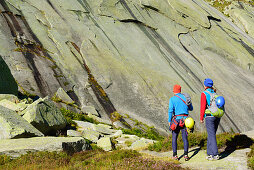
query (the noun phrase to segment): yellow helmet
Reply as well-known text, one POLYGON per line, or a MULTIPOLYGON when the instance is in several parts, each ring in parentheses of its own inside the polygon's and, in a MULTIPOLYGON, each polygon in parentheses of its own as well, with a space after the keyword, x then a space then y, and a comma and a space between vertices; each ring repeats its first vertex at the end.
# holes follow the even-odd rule
POLYGON ((193 128, 195 123, 193 119, 194 118, 188 117, 185 119, 185 125, 188 129, 192 129, 193 128))

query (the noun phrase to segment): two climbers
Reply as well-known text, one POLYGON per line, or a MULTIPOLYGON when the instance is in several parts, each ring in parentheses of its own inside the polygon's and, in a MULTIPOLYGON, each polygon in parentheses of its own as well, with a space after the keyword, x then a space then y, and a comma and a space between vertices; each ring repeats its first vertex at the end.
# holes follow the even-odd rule
POLYGON ((170 126, 172 130, 172 141, 173 155, 173 159, 177 160, 179 159, 177 155, 177 140, 180 130, 182 133, 182 137, 184 144, 184 158, 187 162, 189 160, 188 153, 189 144, 188 141, 188 137, 187 139, 188 133, 186 127, 184 123, 184 119, 188 118, 189 112, 187 111, 192 111, 193 109, 192 103, 186 103, 189 96, 181 93, 181 86, 176 84, 173 88, 173 91, 174 95, 169 101, 169 108, 168 113, 169 117, 168 121, 170 126))
MULTIPOLYGON (((220 117, 224 114, 224 105, 225 101, 223 97, 216 94, 216 90, 213 87, 213 82, 210 78, 204 80, 204 92, 201 93, 200 119, 200 122, 203 123, 205 117, 206 123, 206 127, 208 136, 207 139, 207 155, 206 160, 216 160, 220 159, 218 151, 216 137, 216 133, 220 121, 220 117)), ((189 160, 188 153, 189 144, 188 143, 188 132, 186 128, 193 129, 194 123, 193 119, 189 116, 189 111, 193 111, 193 107, 191 103, 191 100, 188 94, 181 93, 181 85, 175 85, 173 89, 174 96, 170 98, 168 114, 169 116, 168 123, 169 121, 170 130, 172 130, 172 137, 173 159, 178 160, 177 151, 177 138, 181 129, 184 146, 184 157, 187 162, 189 160)))

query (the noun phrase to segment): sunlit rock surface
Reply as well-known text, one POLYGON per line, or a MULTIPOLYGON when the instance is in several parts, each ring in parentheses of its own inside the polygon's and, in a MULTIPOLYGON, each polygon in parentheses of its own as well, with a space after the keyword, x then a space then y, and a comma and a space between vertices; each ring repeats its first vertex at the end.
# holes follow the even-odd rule
POLYGON ((107 117, 114 111, 125 114, 156 127, 162 132, 168 131, 167 115, 168 101, 172 94, 173 84, 181 84, 183 91, 189 93, 193 99, 194 110, 191 114, 196 121, 198 129, 203 130, 202 126, 199 126, 199 114, 200 94, 203 89, 203 80, 208 77, 213 79, 218 93, 226 98, 226 113, 220 124, 220 131, 245 131, 254 129, 253 105, 254 91, 254 40, 252 35, 238 27, 225 16, 201 0, 159 0, 80 0, 2 0, 0 4, 1 15, 0 20, 0 54, 7 65, 19 86, 21 93, 37 95, 41 97, 53 95, 61 86, 80 107, 93 105, 102 117, 107 117))

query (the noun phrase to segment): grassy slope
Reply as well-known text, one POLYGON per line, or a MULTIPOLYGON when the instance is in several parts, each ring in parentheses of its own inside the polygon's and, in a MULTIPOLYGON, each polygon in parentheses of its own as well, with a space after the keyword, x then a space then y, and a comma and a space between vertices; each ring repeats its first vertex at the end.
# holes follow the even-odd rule
POLYGON ((13 160, 6 156, 0 156, 0 169, 101 169, 147 169, 184 169, 179 166, 181 165, 176 164, 171 161, 160 160, 156 160, 151 158, 143 158, 138 152, 130 150, 116 150, 111 152, 107 152, 96 149, 98 150, 80 152, 75 154, 71 156, 63 152, 58 153, 56 152, 42 152, 30 153, 22 156, 13 160))

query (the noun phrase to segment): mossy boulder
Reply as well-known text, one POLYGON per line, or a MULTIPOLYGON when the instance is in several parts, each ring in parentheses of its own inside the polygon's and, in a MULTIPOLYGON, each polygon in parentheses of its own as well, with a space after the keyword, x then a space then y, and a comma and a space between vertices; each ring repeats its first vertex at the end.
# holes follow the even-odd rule
POLYGON ((9 109, 2 106, 0 106, 0 139, 22 138, 34 137, 39 136, 44 136, 42 133, 20 116, 14 111, 9 109))
POLYGON ((43 100, 40 100, 40 101, 33 104, 27 109, 24 112, 23 118, 33 125, 35 127, 44 134, 49 134, 53 135, 54 134, 59 130, 60 130, 64 129, 67 123, 66 119, 65 119, 60 110, 60 109, 55 106, 53 102, 47 99, 43 100))

